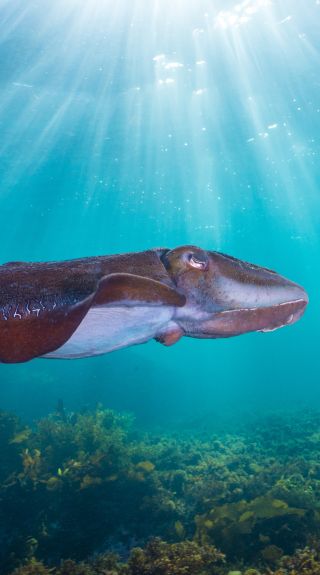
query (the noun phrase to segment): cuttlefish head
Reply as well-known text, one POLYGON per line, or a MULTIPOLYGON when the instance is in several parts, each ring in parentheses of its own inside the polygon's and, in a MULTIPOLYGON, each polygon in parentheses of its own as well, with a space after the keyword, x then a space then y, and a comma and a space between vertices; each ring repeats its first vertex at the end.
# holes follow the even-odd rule
POLYGON ((252 331, 271 331, 296 322, 302 315, 308 302, 308 296, 302 287, 271 270, 242 261, 218 252, 206 251, 194 246, 184 246, 165 252, 162 256, 162 261, 178 290, 187 297, 185 306, 177 308, 175 320, 187 336, 202 338, 211 338, 228 337, 252 331))

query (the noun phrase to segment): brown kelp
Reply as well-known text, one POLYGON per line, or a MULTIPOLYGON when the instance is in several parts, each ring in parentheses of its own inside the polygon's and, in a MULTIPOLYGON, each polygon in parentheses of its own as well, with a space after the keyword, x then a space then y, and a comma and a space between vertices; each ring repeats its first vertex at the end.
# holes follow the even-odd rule
POLYGON ((307 411, 297 414, 273 416, 221 433, 213 432, 204 436, 141 433, 134 425, 132 417, 99 406, 93 411, 69 413, 61 408, 41 420, 32 428, 24 425, 13 415, 0 412, 0 445, 3 456, 0 477, 0 572, 27 575, 52 573, 56 575, 115 575, 226 574, 233 571, 248 575, 308 575, 320 573, 320 468, 318 457, 320 442, 320 418, 318 413, 307 411))

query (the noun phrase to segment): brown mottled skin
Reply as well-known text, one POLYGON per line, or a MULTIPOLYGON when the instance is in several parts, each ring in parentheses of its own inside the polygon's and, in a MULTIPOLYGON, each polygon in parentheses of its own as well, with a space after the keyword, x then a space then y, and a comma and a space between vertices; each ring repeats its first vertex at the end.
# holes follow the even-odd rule
POLYGON ((194 337, 226 337, 250 331, 273 329, 295 321, 302 315, 308 300, 307 295, 301 287, 273 272, 216 252, 208 252, 194 246, 184 246, 172 250, 161 248, 143 252, 79 259, 60 262, 38 263, 12 262, 0 266, 0 361, 10 363, 23 362, 46 354, 61 347, 70 338, 92 308, 105 308, 114 306, 135 307, 165 306, 173 311, 168 327, 153 334, 156 339, 167 345, 173 344, 183 335, 194 337))

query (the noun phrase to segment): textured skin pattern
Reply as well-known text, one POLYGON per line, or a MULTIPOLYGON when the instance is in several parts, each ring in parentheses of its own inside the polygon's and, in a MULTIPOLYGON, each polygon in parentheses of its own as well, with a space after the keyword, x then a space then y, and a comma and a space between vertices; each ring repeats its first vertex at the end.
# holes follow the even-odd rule
POLYGON ((93 304, 101 305, 124 299, 129 301, 133 298, 137 301, 141 299, 160 304, 162 300, 168 299, 170 305, 183 305, 185 299, 176 293, 166 271, 159 258, 160 250, 149 251, 115 256, 104 256, 61 262, 35 263, 13 262, 0 266, 0 361, 10 363, 23 362, 50 352, 61 346, 69 339, 93 304), (135 284, 134 275, 129 276, 130 281, 126 284, 127 273, 144 276, 135 284), (121 279, 114 274, 124 274, 121 279), (111 280, 105 278, 111 274, 111 280), (153 278, 150 283, 147 278, 153 278))

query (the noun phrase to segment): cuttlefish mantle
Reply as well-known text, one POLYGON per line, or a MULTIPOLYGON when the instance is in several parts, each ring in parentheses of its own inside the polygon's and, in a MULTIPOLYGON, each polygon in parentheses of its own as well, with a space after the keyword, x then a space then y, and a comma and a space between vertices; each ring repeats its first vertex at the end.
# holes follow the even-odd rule
POLYGON ((252 331, 271 331, 297 321, 303 313, 309 299, 303 288, 268 269, 256 266, 217 252, 206 251, 194 246, 183 246, 171 250, 163 248, 134 253, 95 257, 58 262, 35 263, 11 262, 0 266, 0 361, 7 363, 24 362, 38 357, 55 358, 77 358, 98 355, 154 339, 166 345, 173 345, 183 336, 202 338, 230 337, 252 331))

